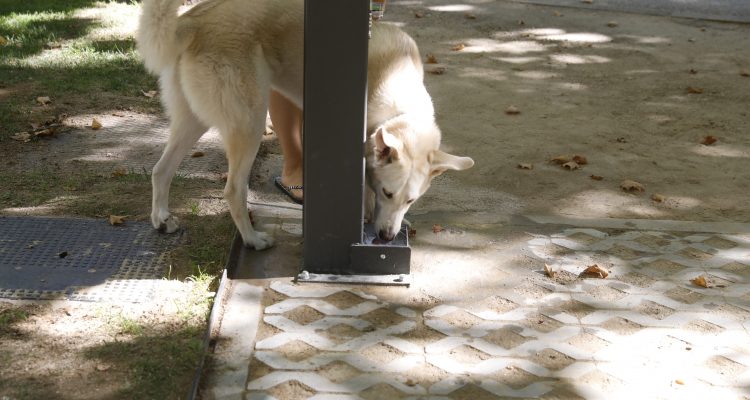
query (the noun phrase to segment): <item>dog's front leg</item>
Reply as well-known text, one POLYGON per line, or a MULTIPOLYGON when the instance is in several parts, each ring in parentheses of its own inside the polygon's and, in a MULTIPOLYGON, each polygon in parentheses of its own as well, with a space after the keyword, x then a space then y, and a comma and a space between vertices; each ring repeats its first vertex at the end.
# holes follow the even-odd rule
POLYGON ((375 205, 375 194, 369 186, 370 185, 365 185, 364 202, 364 218, 365 222, 369 223, 373 222, 375 205))

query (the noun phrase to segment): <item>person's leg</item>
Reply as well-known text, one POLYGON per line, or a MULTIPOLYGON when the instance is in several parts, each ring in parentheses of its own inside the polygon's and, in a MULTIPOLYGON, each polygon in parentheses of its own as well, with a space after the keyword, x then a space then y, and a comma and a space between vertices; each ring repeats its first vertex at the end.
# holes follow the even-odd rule
MULTIPOLYGON (((287 187, 301 187, 303 183, 303 159, 302 136, 302 110, 295 105, 276 91, 272 91, 269 100, 269 111, 273 125, 274 131, 278 137, 283 156, 283 164, 281 178, 281 184, 287 187)), ((303 200, 303 189, 291 189, 290 191, 295 198, 303 200)))

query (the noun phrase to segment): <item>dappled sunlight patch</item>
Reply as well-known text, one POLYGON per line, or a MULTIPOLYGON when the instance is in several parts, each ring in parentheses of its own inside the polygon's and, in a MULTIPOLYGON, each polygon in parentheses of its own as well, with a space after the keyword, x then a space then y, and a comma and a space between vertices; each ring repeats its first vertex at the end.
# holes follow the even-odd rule
POLYGON ((626 35, 619 35, 616 37, 634 41, 640 44, 660 44, 671 43, 671 39, 659 36, 648 36, 626 35))
POLYGON ((431 6, 427 8, 432 11, 445 12, 466 12, 475 10, 476 8, 475 6, 466 4, 451 4, 447 5, 431 6))
POLYGON ((554 86, 561 89, 573 91, 580 91, 588 89, 588 86, 580 83, 564 82, 562 83, 556 83, 554 86))
POLYGON ((734 146, 722 145, 714 145, 710 146, 702 145, 696 145, 691 147, 691 152, 702 156, 736 158, 750 158, 750 149, 744 146, 732 145, 734 146))
POLYGON ((512 64, 526 64, 545 60, 541 57, 494 57, 491 59, 512 64))
POLYGON ((561 34, 538 35, 535 37, 540 40, 569 42, 574 43, 583 43, 587 44, 600 43, 604 43, 612 41, 612 38, 608 36, 596 33, 559 33, 561 34))
POLYGON ((461 51, 465 53, 484 53, 499 52, 513 54, 523 54, 537 52, 542 52, 547 50, 547 46, 541 44, 535 41, 517 41, 503 42, 491 39, 470 39, 465 42, 467 46, 461 51))
POLYGON ((561 54, 560 54, 554 54, 550 55, 550 59, 554 62, 565 64, 572 64, 576 65, 581 64, 597 64, 611 62, 611 59, 602 56, 590 55, 561 54))
POLYGON ((73 14, 76 18, 89 19, 94 19, 101 22, 101 26, 91 31, 90 36, 95 39, 100 38, 125 37, 132 36, 137 29, 140 7, 131 3, 109 2, 107 3, 97 3, 96 7, 79 10, 73 14))
POLYGON ((523 78, 535 80, 540 80, 549 79, 553 78, 558 77, 558 74, 545 71, 520 71, 515 73, 516 76, 523 78))
POLYGON ((587 190, 578 193, 570 197, 559 202, 556 211, 562 215, 585 215, 591 218, 610 218, 620 216, 624 214, 635 214, 641 216, 658 216, 660 217, 668 215, 664 210, 660 209, 653 205, 649 204, 645 198, 609 190, 587 190))

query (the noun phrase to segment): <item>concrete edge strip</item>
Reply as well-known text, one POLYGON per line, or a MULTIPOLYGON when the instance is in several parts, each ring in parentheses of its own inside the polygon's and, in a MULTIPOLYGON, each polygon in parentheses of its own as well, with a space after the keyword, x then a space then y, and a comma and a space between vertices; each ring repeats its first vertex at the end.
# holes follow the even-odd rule
POLYGON ((556 216, 526 215, 526 217, 539 224, 567 225, 571 226, 613 229, 641 230, 662 231, 695 232, 723 234, 750 234, 750 224, 746 223, 726 222, 709 222, 662 220, 630 219, 604 218, 591 218, 556 216))

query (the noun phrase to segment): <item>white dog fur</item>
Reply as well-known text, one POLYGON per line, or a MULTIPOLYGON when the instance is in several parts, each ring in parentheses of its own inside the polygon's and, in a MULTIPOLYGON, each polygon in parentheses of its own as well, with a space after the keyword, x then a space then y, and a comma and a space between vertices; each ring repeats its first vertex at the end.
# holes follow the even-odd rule
MULTIPOLYGON (((152 174, 153 194, 151 219, 155 228, 168 232, 178 230, 177 218, 170 214, 168 206, 169 188, 179 163, 209 127, 216 127, 222 138, 228 162, 228 177, 224 192, 233 219, 246 244, 259 250, 272 246, 273 238, 266 233, 254 230, 247 214, 247 179, 261 141, 270 90, 274 89, 302 109, 303 57, 303 0, 205 0, 178 17, 178 9, 183 0, 143 0, 137 43, 148 70, 160 76, 161 97, 171 121, 169 140, 152 174)), ((406 34, 391 24, 375 23, 369 45, 366 172, 368 187, 366 214, 373 219, 381 240, 392 240, 399 230, 405 213, 413 202, 427 190, 433 178, 448 169, 463 170, 473 166, 473 159, 450 155, 439 150, 441 134, 435 122, 432 101, 423 84, 423 69, 416 43, 406 34)))

